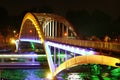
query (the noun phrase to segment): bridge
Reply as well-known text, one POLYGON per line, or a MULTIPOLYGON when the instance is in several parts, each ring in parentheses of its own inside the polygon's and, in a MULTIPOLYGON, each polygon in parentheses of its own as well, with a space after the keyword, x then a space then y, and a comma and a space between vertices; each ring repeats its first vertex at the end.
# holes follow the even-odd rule
POLYGON ((92 63, 97 64, 108 65, 118 67, 115 64, 120 62, 119 58, 117 58, 110 56, 100 55, 100 52, 93 51, 90 49, 96 49, 116 52, 120 52, 120 44, 118 43, 105 42, 84 40, 79 39, 79 37, 74 29, 72 24, 67 21, 64 17, 55 14, 41 13, 27 13, 24 17, 22 22, 18 41, 16 41, 16 51, 19 51, 23 49, 24 47, 29 46, 27 42, 31 42, 30 43, 34 49, 32 50, 39 49, 40 45, 43 45, 49 66, 51 73, 51 74, 53 78, 62 71, 68 68, 79 65, 87 63, 92 63), (63 55, 62 57, 59 55, 63 55), (27 43, 24 43, 25 42, 27 43))

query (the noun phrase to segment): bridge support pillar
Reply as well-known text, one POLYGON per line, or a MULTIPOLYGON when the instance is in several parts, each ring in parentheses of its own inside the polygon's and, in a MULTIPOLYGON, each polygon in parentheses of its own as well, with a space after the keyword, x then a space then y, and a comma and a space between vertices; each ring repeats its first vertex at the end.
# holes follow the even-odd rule
POLYGON ((56 53, 56 48, 54 46, 54 64, 56 64, 56 56, 57 58, 56 53))
POLYGON ((57 37, 57 32, 58 34, 57 29, 57 23, 56 20, 54 25, 55 25, 54 29, 55 27, 55 37, 57 37))
POLYGON ((49 27, 49 35, 51 38, 52 34, 52 29, 51 22, 50 20, 49 27))
POLYGON ((47 31, 47 38, 49 35, 49 25, 45 26, 48 28, 47 31))
POLYGON ((33 57, 32 59, 32 63, 34 63, 35 62, 35 58, 33 57))
POLYGON ((54 19, 52 22, 52 37, 56 36, 54 35, 55 33, 55 31, 54 21, 54 19))
POLYGON ((65 49, 65 62, 68 58, 67 55, 67 51, 65 49))
POLYGON ((60 65, 60 49, 58 49, 58 65, 60 65))
POLYGON ((55 60, 57 60, 56 57, 57 59, 56 48, 54 46, 54 57, 53 55, 54 59, 54 65, 56 69, 57 65, 57 61, 55 60))

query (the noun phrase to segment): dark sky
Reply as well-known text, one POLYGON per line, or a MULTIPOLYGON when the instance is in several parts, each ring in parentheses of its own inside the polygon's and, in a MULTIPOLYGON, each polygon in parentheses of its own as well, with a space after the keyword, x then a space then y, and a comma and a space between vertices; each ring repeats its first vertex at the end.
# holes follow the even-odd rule
MULTIPOLYGON (((38 8, 49 7, 53 9, 55 13, 57 13, 61 15, 66 15, 64 14, 68 11, 76 11, 85 10, 92 13, 93 11, 98 10, 103 12, 111 16, 112 16, 113 19, 117 20, 117 19, 120 15, 120 0, 0 0, 0 7, 3 7, 7 9, 9 15, 19 15, 27 9, 27 10, 33 8, 38 8)), ((87 34, 91 33, 93 36, 94 33, 101 32, 100 34, 100 36, 104 28, 105 33, 109 31, 114 32, 119 32, 119 24, 118 27, 116 23, 116 27, 113 27, 113 25, 110 29, 110 26, 98 26, 100 27, 92 26, 95 28, 91 28, 90 26, 85 27, 83 26, 76 26, 82 31, 78 31, 82 33, 79 34, 87 34), (91 32, 90 31, 91 29, 91 32), (85 32, 87 33, 84 33, 85 32)))
POLYGON ((114 17, 115 18, 119 16, 120 16, 120 0, 0 0, 0 6, 1 6, 5 7, 8 11, 10 15, 15 15, 13 14, 17 15, 23 11, 25 10, 23 9, 29 9, 34 7, 38 7, 49 6, 53 8, 57 13, 64 14, 66 11, 71 10, 78 10, 85 9, 89 11, 92 11, 97 9, 103 11, 108 14, 114 17))

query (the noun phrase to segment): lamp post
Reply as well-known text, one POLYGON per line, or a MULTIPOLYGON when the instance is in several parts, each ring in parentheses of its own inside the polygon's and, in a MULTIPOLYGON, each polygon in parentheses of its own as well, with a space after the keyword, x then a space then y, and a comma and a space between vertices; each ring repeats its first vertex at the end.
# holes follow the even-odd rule
POLYGON ((15 38, 16 30, 13 31, 14 36, 15 38))

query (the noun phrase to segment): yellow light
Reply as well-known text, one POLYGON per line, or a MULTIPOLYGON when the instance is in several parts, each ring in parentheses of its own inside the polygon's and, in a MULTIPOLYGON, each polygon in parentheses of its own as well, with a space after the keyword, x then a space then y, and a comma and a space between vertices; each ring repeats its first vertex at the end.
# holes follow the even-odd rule
POLYGON ((13 44, 15 44, 16 40, 15 42, 15 39, 11 39, 10 42, 13 44))
POLYGON ((52 80, 53 78, 52 74, 50 73, 47 74, 47 79, 52 80))

